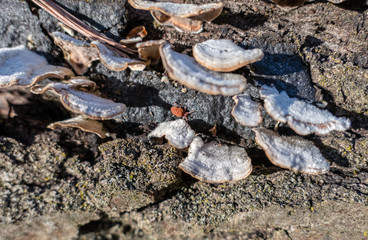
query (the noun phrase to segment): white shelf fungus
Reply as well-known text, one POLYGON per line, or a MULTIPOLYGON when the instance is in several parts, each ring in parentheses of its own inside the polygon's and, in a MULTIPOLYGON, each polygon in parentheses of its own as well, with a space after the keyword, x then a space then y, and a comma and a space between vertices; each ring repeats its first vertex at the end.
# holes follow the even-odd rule
POLYGON ((330 166, 326 159, 324 158, 317 147, 315 147, 313 143, 299 137, 289 137, 281 136, 273 131, 261 128, 253 129, 256 135, 255 139, 258 145, 262 147, 270 161, 277 166, 299 172, 314 174, 322 174, 328 172, 330 168, 330 166))
POLYGON ((119 56, 119 55, 110 50, 103 44, 97 41, 95 41, 91 43, 91 45, 97 48, 100 59, 100 60, 105 66, 111 70, 116 71, 123 71, 128 67, 133 70, 137 70, 141 71, 147 66, 144 62, 119 56))
POLYGON ((66 68, 49 65, 45 58, 29 50, 23 46, 17 46, 19 47, 7 48, 0 48, 0 87, 8 87, 14 85, 19 85, 29 87, 42 80, 48 78, 54 78, 63 79, 68 76, 69 77, 74 75, 72 71, 66 68))
POLYGON ((166 26, 174 27, 177 31, 182 32, 187 32, 194 33, 194 34, 202 32, 203 28, 203 22, 199 20, 195 20, 188 18, 180 18, 167 15, 159 11, 151 10, 151 14, 155 21, 161 25, 166 26))
POLYGON ((88 42, 79 40, 72 37, 66 34, 59 32, 53 32, 52 34, 55 44, 59 46, 62 50, 64 55, 64 59, 71 65, 78 75, 83 75, 88 69, 92 64, 92 62, 99 59, 97 49, 93 48, 88 42))
POLYGON ((78 128, 82 130, 83 131, 93 133, 97 135, 101 138, 105 138, 106 137, 106 133, 104 129, 103 128, 103 124, 99 122, 94 120, 88 119, 82 116, 77 116, 77 117, 61 121, 56 122, 49 125, 47 127, 54 130, 55 128, 60 127, 67 127, 78 128))
POLYGON ((171 145, 175 147, 180 149, 187 148, 193 140, 195 136, 195 132, 191 129, 189 125, 186 121, 182 119, 177 119, 179 120, 164 122, 159 124, 157 128, 151 132, 148 136, 148 138, 152 139, 153 138, 161 138, 165 137, 171 145))
MULTIPOLYGON (((78 89, 82 88, 81 85, 77 85, 61 83, 50 83, 45 86, 35 86, 31 88, 31 91, 36 94, 41 94, 47 91, 50 91, 61 97, 59 98, 65 108, 73 112, 77 113, 82 114, 90 118, 98 120, 104 120, 113 118, 115 116, 120 114, 125 111, 126 107, 124 103, 116 103, 110 100, 99 97, 93 94, 78 90, 78 89)), ((85 85, 85 82, 82 84, 85 85)))
POLYGON ((167 42, 164 40, 149 40, 151 41, 147 41, 139 43, 136 44, 136 48, 138 49, 138 53, 141 59, 155 63, 160 59, 159 47, 167 42))
POLYGON ((228 72, 233 71, 246 65, 253 63, 262 59, 264 55, 262 50, 258 49, 246 50, 229 40, 223 39, 218 40, 213 39, 200 43, 196 44, 193 48, 193 55, 197 62, 209 69, 216 71, 224 72, 228 72))
POLYGON ((168 73, 169 77, 192 89, 212 95, 218 95, 231 96, 243 92, 246 86, 246 79, 242 75, 226 73, 219 73, 208 70, 199 65, 192 57, 178 53, 172 50, 169 44, 160 46, 160 53, 164 67, 168 73))
POLYGON ((349 119, 342 117, 339 118, 334 116, 329 112, 325 110, 322 110, 311 104, 309 104, 296 98, 289 97, 285 91, 279 93, 276 88, 264 85, 261 90, 261 96, 264 100, 264 106, 266 110, 274 120, 289 124, 290 127, 297 133, 301 135, 307 135, 312 133, 321 134, 319 135, 327 134, 333 130, 340 131, 344 131, 350 128, 351 123, 349 119))
POLYGON ((221 145, 216 142, 212 142, 204 144, 200 137, 195 137, 189 148, 188 156, 178 167, 193 177, 202 181, 210 183, 221 183, 240 180, 246 178, 251 173, 252 169, 251 161, 244 148, 235 146, 221 145))
POLYGON ((260 104, 252 100, 250 96, 247 94, 242 94, 233 97, 235 104, 233 108, 231 113, 235 120, 237 122, 244 126, 253 127, 258 126, 262 121, 263 120, 261 115, 260 108, 260 104))

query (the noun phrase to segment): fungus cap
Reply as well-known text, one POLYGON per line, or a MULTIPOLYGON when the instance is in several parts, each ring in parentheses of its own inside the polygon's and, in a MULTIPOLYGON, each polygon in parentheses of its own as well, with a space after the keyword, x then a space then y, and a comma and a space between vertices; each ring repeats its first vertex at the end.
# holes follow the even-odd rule
POLYGON ((171 78, 188 87, 196 90, 202 92, 213 95, 218 95, 231 96, 243 92, 246 86, 246 79, 242 75, 226 73, 218 73, 204 68, 197 63, 193 58, 183 54, 178 53, 172 50, 169 44, 160 46, 160 53, 164 67, 171 78))
POLYGON ((264 85, 261 90, 261 96, 264 100, 264 106, 266 110, 274 120, 286 123, 287 122, 292 129, 297 133, 301 135, 307 135, 312 133, 321 134, 319 135, 327 134, 333 130, 340 131, 344 131, 350 128, 351 123, 349 119, 342 117, 336 117, 326 110, 322 110, 315 106, 298 99, 289 97, 285 91, 280 93, 276 88, 264 85))
POLYGON ((78 117, 68 119, 61 121, 56 122, 48 125, 47 127, 54 130, 58 127, 67 127, 78 128, 82 130, 83 131, 93 133, 97 135, 101 138, 105 138, 106 137, 106 133, 104 129, 103 128, 103 124, 97 121, 89 119, 87 119, 83 116, 76 116, 78 117))
POLYGON ((246 178, 251 173, 252 169, 251 161, 244 148, 235 146, 221 145, 216 142, 212 142, 204 144, 200 137, 195 137, 189 148, 188 155, 183 162, 179 164, 179 168, 196 179, 210 183, 221 183, 240 180, 246 178))
POLYGON ((177 31, 182 32, 187 32, 195 34, 199 33, 203 31, 203 22, 199 20, 195 20, 188 18, 180 18, 167 15, 159 11, 151 10, 151 14, 155 21, 161 25, 166 26, 174 27, 177 31))
POLYGON ((138 50, 138 53, 141 59, 148 60, 155 63, 160 59, 159 47, 164 44, 166 43, 166 41, 161 39, 162 40, 154 40, 146 41, 141 43, 137 43, 136 46, 138 50))
POLYGON ((179 149, 187 148, 193 140, 195 136, 195 132, 194 132, 186 121, 182 119, 177 119, 179 120, 164 122, 160 123, 148 136, 148 138, 152 139, 155 138, 161 138, 165 137, 169 143, 170 144, 175 147, 179 149))
POLYGON ((246 50, 229 40, 224 39, 214 40, 216 39, 211 39, 204 42, 196 44, 193 48, 193 55, 197 62, 209 69, 216 71, 227 72, 233 71, 246 65, 253 63, 262 59, 264 55, 263 51, 259 49, 246 50))
POLYGON ((231 113, 235 120, 237 122, 244 126, 253 127, 258 126, 262 121, 263 120, 261 115, 260 108, 260 104, 252 100, 251 97, 247 94, 240 94, 242 95, 237 95, 232 98, 235 102, 235 104, 233 108, 231 113))
POLYGON ((317 147, 315 147, 313 143, 299 137, 289 137, 281 136, 273 131, 262 128, 253 129, 256 135, 255 139, 258 145, 262 147, 270 161, 275 165, 298 172, 313 174, 322 174, 328 172, 330 168, 330 166, 326 159, 324 158, 317 147))
POLYGON ((45 58, 29 50, 23 46, 17 46, 19 47, 5 48, 0 48, 0 87, 8 87, 14 85, 19 85, 29 87, 44 79, 51 78, 63 79, 67 77, 74 76, 73 72, 67 68, 49 65, 45 58))

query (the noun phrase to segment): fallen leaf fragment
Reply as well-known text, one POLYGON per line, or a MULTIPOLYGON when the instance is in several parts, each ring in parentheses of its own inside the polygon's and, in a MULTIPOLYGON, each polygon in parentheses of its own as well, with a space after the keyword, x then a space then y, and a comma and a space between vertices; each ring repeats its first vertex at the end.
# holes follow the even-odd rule
POLYGON ((246 79, 242 75, 226 73, 219 73, 208 70, 199 65, 192 57, 178 53, 172 50, 169 44, 160 46, 160 53, 164 67, 171 78, 188 87, 207 94, 216 95, 232 96, 243 92, 246 86, 246 79))
POLYGON ((236 146, 220 145, 216 142, 212 142, 204 144, 200 137, 195 137, 189 148, 188 156, 183 162, 179 164, 179 168, 196 179, 210 183, 221 183, 240 180, 246 178, 251 173, 252 169, 251 161, 244 148, 238 147, 236 146))
POLYGON ((128 67, 133 70, 143 71, 142 70, 147 66, 144 62, 119 56, 119 55, 114 53, 113 51, 108 49, 105 45, 96 41, 95 41, 91 43, 92 46, 97 48, 100 60, 105 66, 111 70, 116 71, 123 71, 128 67))
POLYGON ((167 15, 159 11, 151 10, 151 14, 155 21, 161 25, 166 26, 174 27, 177 31, 182 32, 187 32, 195 34, 199 33, 203 31, 203 22, 199 20, 195 20, 188 18, 181 18, 167 15))
POLYGON ((221 14, 224 4, 220 2, 218 3, 212 3, 199 5, 191 4, 184 4, 169 2, 157 2, 145 0, 128 0, 129 2, 134 8, 144 10, 154 10, 159 11, 167 15, 180 18, 192 18, 196 20, 200 20, 210 22, 221 14))
POLYGON ((227 72, 233 71, 244 66, 258 61, 262 59, 264 55, 262 50, 258 49, 246 50, 229 40, 224 39, 214 40, 216 39, 211 39, 204 42, 196 44, 193 48, 193 55, 197 62, 209 69, 216 71, 227 72))
POLYGON ((260 145, 265 152, 270 161, 277 166, 299 172, 314 174, 322 174, 328 172, 330 168, 328 161, 324 158, 317 147, 315 147, 313 143, 299 137, 289 137, 281 136, 273 131, 262 128, 253 129, 256 135, 255 139, 258 145, 260 145))
POLYGON ((344 131, 350 128, 351 124, 349 119, 342 117, 336 117, 326 110, 322 110, 315 106, 298 99, 289 97, 285 91, 280 93, 276 88, 264 85, 261 90, 261 96, 264 100, 264 106, 266 110, 274 120, 286 123, 297 133, 301 135, 307 135, 312 133, 321 134, 319 135, 327 134, 333 130, 340 131, 344 131))
POLYGON ((164 122, 160 123, 157 128, 152 131, 148 136, 148 138, 152 139, 157 138, 161 138, 165 137, 169 143, 171 145, 179 149, 187 148, 193 140, 195 136, 195 132, 194 132, 186 121, 182 119, 177 119, 179 120, 164 122))
POLYGON ((56 122, 48 125, 47 127, 54 130, 55 128, 60 127, 67 127, 78 128, 82 130, 83 131, 93 133, 97 135, 101 138, 105 138, 106 137, 106 133, 103 127, 103 124, 99 122, 94 120, 88 119, 82 116, 77 116, 77 117, 61 121, 56 122))
POLYGON ((19 85, 29 87, 42 80, 48 78, 52 78, 63 79, 74 75, 72 71, 66 68, 57 66, 49 65, 45 58, 29 50, 23 46, 17 46, 19 47, 7 48, 0 48, 0 87, 8 87, 14 85, 19 85))
POLYGON ((263 120, 261 115, 260 108, 260 104, 252 100, 250 96, 247 94, 242 94, 233 97, 235 104, 233 108, 231 113, 235 120, 237 122, 244 126, 253 127, 258 126, 262 121, 263 120))
POLYGON ((149 40, 151 41, 146 41, 141 43, 137 43, 136 46, 138 50, 138 53, 141 59, 148 61, 149 61, 152 63, 156 63, 158 62, 160 58, 159 47, 167 42, 164 40, 149 40))
POLYGON ((54 41, 54 43, 62 49, 64 55, 64 59, 70 64, 78 75, 83 75, 88 69, 92 64, 92 62, 99 59, 97 49, 93 48, 88 42, 79 40, 72 37, 66 34, 59 32, 53 32, 52 34, 54 41))
POLYGON ((67 84, 63 83, 50 83, 45 86, 35 86, 31 88, 31 91, 36 94, 41 94, 50 91, 59 96, 60 96, 60 100, 64 107, 73 112, 81 114, 86 116, 92 119, 101 120, 105 120, 110 119, 124 112, 126 108, 125 104, 121 103, 116 103, 110 100, 102 98, 93 94, 78 90, 82 88, 80 86, 85 86, 86 82, 84 80, 83 84, 75 85, 72 83, 67 84))

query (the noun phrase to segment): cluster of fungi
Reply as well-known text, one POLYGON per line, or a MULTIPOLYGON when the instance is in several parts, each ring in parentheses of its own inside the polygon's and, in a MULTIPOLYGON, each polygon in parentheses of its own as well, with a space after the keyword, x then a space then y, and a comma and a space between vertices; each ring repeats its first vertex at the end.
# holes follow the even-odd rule
MULTIPOLYGON (((263 121, 260 110, 262 103, 267 113, 276 121, 286 123, 299 135, 317 134, 322 135, 334 131, 344 131, 350 128, 350 119, 335 117, 330 113, 300 99, 289 97, 286 92, 280 92, 273 85, 262 85, 260 91, 260 99, 256 100, 244 93, 247 83, 243 75, 230 72, 262 59, 265 53, 260 49, 246 50, 228 39, 211 39, 193 46, 193 57, 174 51, 172 46, 164 40, 142 41, 147 34, 144 27, 134 28, 127 37, 118 43, 108 38, 78 19, 50 0, 31 0, 58 19, 64 24, 85 36, 88 40, 81 40, 60 32, 51 33, 54 43, 62 49, 65 59, 73 68, 74 72, 67 68, 49 65, 45 59, 23 46, 0 49, 0 87, 8 87, 14 85, 29 87, 33 94, 42 94, 49 92, 57 95, 65 108, 80 115, 73 118, 48 125, 52 129, 59 126, 80 128, 84 131, 92 132, 101 137, 106 136, 102 123, 96 120, 111 119, 125 111, 126 106, 98 96, 95 83, 82 75, 87 71, 93 61, 99 61, 109 69, 115 71, 123 71, 129 68, 134 71, 142 71, 150 64, 158 64, 160 60, 169 77, 187 87, 203 93, 213 95, 232 96, 235 104, 230 114, 239 124, 249 127, 256 127, 263 121), (137 60, 128 56, 135 56, 137 60)), ((147 136, 152 140, 166 138, 170 145, 188 152, 187 156, 179 166, 183 171, 202 181, 213 183, 234 181, 246 178, 252 171, 251 161, 244 148, 219 143, 214 141, 206 143, 192 130, 187 120, 188 112, 176 105, 171 109, 174 115, 185 118, 161 123, 147 136)), ((266 128, 254 128, 255 140, 264 151, 271 162, 278 166, 298 172, 317 174, 329 172, 330 165, 313 143, 300 137, 286 137, 266 128)), ((156 2, 144 0, 128 0, 134 8, 149 11, 155 20, 160 24, 173 27, 179 31, 198 33, 202 31, 203 22, 210 22, 221 14, 223 3, 214 3, 198 5, 167 2, 156 2)), ((274 1, 282 6, 289 1, 274 1)))

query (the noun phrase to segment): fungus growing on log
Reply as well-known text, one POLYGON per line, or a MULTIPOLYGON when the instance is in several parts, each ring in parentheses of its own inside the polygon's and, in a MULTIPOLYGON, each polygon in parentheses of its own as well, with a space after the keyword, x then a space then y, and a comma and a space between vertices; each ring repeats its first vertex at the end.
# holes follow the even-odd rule
POLYGON ((201 43, 196 44, 193 48, 193 55, 197 62, 211 70, 223 72, 228 72, 233 71, 246 65, 253 63, 262 59, 264 55, 262 50, 258 49, 246 50, 229 40, 223 39, 218 40, 212 39, 201 43))
POLYGON ((81 114, 86 116, 92 119, 101 120, 105 120, 110 119, 124 112, 126 108, 125 104, 121 103, 116 103, 110 100, 102 98, 93 94, 78 90, 85 86, 89 86, 84 79, 81 84, 69 83, 70 84, 62 83, 50 83, 45 86, 34 86, 31 88, 31 92, 37 94, 41 94, 50 91, 59 96, 60 96, 60 100, 64 107, 73 112, 81 114))
POLYGON ((149 40, 151 41, 146 41, 141 43, 137 43, 136 46, 138 50, 138 53, 141 59, 148 61, 149 61, 154 64, 158 62, 160 58, 159 47, 167 42, 164 40, 149 40))
POLYGON ((313 143, 299 137, 289 137, 281 136, 274 131, 261 128, 253 129, 256 135, 255 139, 258 145, 262 147, 270 161, 277 166, 299 172, 314 174, 322 174, 328 172, 330 168, 330 166, 326 159, 324 158, 317 147, 315 147, 313 143))
POLYGON ((172 50, 169 44, 160 46, 160 53, 164 68, 165 68, 171 78, 188 87, 196 90, 202 92, 213 95, 218 95, 231 96, 243 92, 246 86, 246 79, 242 75, 226 73, 217 73, 204 68, 195 61, 193 57, 178 53, 172 50))
POLYGON ((83 75, 88 69, 92 64, 92 62, 99 59, 97 49, 93 48, 88 42, 79 40, 72 37, 66 34, 59 32, 54 32, 51 34, 54 40, 54 43, 62 49, 64 55, 64 59, 70 64, 78 75, 83 75))
POLYGON ((233 108, 231 113, 235 120, 237 122, 244 126, 253 127, 258 126, 262 121, 263 120, 261 115, 260 108, 260 104, 252 100, 251 97, 247 94, 240 94, 242 95, 237 95, 232 98, 235 102, 235 104, 233 108))
POLYGON ((151 10, 151 14, 155 21, 161 25, 166 26, 174 27, 177 31, 182 32, 189 32, 195 34, 202 32, 203 28, 203 22, 199 20, 195 20, 188 18, 180 18, 167 15, 159 11, 151 10))
POLYGON ((164 137, 166 138, 169 143, 170 144, 175 147, 179 149, 187 148, 191 143, 193 140, 195 136, 195 132, 194 132, 186 121, 182 119, 177 119, 179 120, 164 122, 160 123, 148 136, 148 138, 153 139, 157 138, 160 139, 164 137))
POLYGON ((40 81, 44 79, 51 78, 63 79, 67 77, 74 76, 73 72, 67 68, 49 65, 45 58, 29 50, 23 46, 17 46, 19 47, 7 48, 0 48, 0 87, 8 87, 14 85, 19 85, 27 87, 31 86, 40 81))
POLYGON ((342 117, 336 117, 326 110, 322 110, 313 105, 298 99, 289 97, 285 91, 280 93, 276 88, 264 85, 261 90, 261 96, 264 100, 264 106, 266 110, 274 120, 286 123, 297 133, 301 135, 307 135, 312 133, 321 134, 319 135, 327 134, 333 130, 340 131, 344 131, 350 128, 351 123, 349 119, 342 117))
POLYGON ((244 148, 235 146, 221 145, 216 142, 212 142, 204 144, 200 137, 195 137, 189 148, 188 155, 183 162, 179 164, 179 168, 196 179, 210 183, 221 183, 240 180, 246 178, 251 173, 252 169, 251 161, 244 148))
POLYGON ((68 119, 66 120, 56 122, 48 125, 47 127, 53 130, 58 127, 67 127, 78 128, 82 130, 83 131, 93 133, 97 135, 101 138, 105 138, 106 137, 106 133, 104 129, 103 128, 103 124, 99 122, 94 120, 88 119, 82 116, 76 116, 78 117, 68 119))

